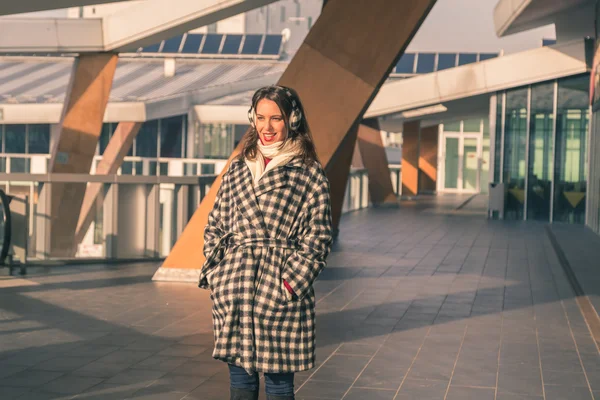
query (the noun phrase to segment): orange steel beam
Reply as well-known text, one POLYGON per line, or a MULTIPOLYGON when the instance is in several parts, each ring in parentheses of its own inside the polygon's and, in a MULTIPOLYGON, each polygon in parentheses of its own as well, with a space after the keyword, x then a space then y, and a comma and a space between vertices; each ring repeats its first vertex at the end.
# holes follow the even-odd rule
POLYGON ((358 130, 358 142, 362 160, 365 167, 367 169, 369 181, 369 191, 371 203, 375 206, 392 205, 398 205, 397 197, 393 190, 393 186, 386 153, 381 136, 380 130, 361 123, 358 130))
POLYGON ((402 196, 416 196, 418 193, 418 181, 419 171, 418 166, 420 121, 412 121, 410 122, 405 122, 403 126, 402 163, 402 196))
MULTIPOLYGON (((116 54, 101 53, 80 55, 75 62, 68 88, 60 124, 60 132, 51 153, 49 173, 89 173, 98 141, 118 59, 116 54)), ((86 183, 52 183, 50 199, 50 257, 71 257, 76 253, 75 233, 86 188, 86 183)))
MULTIPOLYGON (((96 167, 96 175, 103 175, 116 174, 123 162, 124 158, 132 147, 134 139, 137 135, 142 125, 142 122, 120 122, 114 132, 102 156, 102 159, 96 167)), ((88 183, 79 216, 75 237, 75 244, 81 243, 96 215, 97 210, 102 206, 104 198, 103 188, 105 184, 99 183, 88 183)))
MULTIPOLYGON (((314 136, 318 156, 328 174, 332 186, 340 187, 346 183, 336 182, 348 173, 335 173, 337 168, 348 168, 355 139, 357 125, 401 55, 434 4, 435 0, 398 1, 394 0, 328 0, 321 14, 279 81, 280 85, 293 87, 299 94, 305 109, 305 113, 314 136), (341 146, 349 142, 353 145, 341 146)), ((204 227, 220 183, 220 177, 213 185, 160 269, 153 279, 168 279, 166 269, 200 269, 204 259, 202 252, 204 227)), ((343 199, 341 191, 332 191, 332 208, 339 207, 343 199)), ((187 279, 193 280, 193 274, 185 274, 187 279)))

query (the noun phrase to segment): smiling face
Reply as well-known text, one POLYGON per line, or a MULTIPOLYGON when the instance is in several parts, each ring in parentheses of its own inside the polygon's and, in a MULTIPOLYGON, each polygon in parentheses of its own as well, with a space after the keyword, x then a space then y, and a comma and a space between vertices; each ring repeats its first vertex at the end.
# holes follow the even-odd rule
POLYGON ((282 112, 274 101, 265 98, 259 101, 256 108, 256 129, 262 144, 267 145, 283 141, 287 138, 288 131, 286 125, 282 112))

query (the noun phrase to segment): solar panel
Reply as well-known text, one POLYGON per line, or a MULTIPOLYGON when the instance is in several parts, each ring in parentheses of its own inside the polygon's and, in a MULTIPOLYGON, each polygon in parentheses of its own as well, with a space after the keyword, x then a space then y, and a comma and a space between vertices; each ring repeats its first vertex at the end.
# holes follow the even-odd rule
POLYGON ((183 35, 181 35, 165 40, 164 43, 162 50, 163 53, 177 53, 179 50, 180 45, 183 38, 183 35))
POLYGON ((218 54, 219 52, 221 43, 223 38, 223 34, 207 34, 204 45, 201 51, 202 54, 218 54))
POLYGON ((203 34, 188 34, 185 41, 182 49, 182 53, 194 53, 192 54, 198 53, 202 40, 204 36, 203 34))
POLYGON ((483 61, 495 58, 498 56, 496 53, 481 53, 479 56, 479 60, 482 61, 483 61))
POLYGON ((244 44, 242 49, 241 54, 248 55, 255 54, 259 54, 260 45, 262 41, 263 35, 253 34, 248 34, 245 38, 244 44))
POLYGON ((542 39, 542 46, 550 46, 555 44, 558 42, 554 39, 542 39))
POLYGON ((472 63, 475 63, 477 60, 477 54, 473 53, 459 53, 459 58, 458 65, 460 66, 472 63))
POLYGON ((279 55, 282 41, 282 35, 266 35, 261 55, 279 55))
POLYGON ((158 53, 160 46, 160 45, 162 42, 157 43, 159 44, 155 44, 142 48, 141 52, 146 53, 158 53))
POLYGON ((430 73, 434 71, 435 57, 435 53, 419 53, 418 55, 416 72, 420 74, 421 73, 430 73))
POLYGON ((222 49, 221 54, 238 54, 243 36, 238 34, 229 34, 225 37, 225 41, 222 49))
POLYGON ((438 71, 446 69, 453 68, 456 66, 456 53, 439 53, 438 56, 438 62, 437 69, 438 71))
POLYGON ((399 60, 396 66, 396 73, 406 74, 410 74, 414 73, 414 68, 415 54, 411 53, 406 53, 402 55, 402 56, 399 60))

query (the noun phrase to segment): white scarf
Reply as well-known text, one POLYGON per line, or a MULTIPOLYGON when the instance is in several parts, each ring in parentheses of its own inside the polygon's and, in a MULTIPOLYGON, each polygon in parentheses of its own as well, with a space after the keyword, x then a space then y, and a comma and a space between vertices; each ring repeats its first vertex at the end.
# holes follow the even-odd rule
POLYGON ((287 163, 292 159, 300 154, 301 150, 301 146, 299 141, 287 140, 284 146, 281 148, 281 142, 274 143, 269 145, 263 145, 259 139, 255 160, 245 159, 246 164, 249 168, 252 174, 255 187, 263 175, 267 172, 279 166, 287 163), (265 157, 271 160, 265 168, 265 157))

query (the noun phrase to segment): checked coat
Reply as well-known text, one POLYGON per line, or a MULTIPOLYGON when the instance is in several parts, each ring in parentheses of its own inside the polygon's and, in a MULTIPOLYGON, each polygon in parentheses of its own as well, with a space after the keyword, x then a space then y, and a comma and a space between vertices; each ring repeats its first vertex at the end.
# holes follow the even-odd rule
POLYGON ((206 227, 204 252, 206 259, 200 274, 200 287, 210 289, 211 294, 215 346, 212 357, 241 367, 248 371, 276 373, 303 371, 315 367, 315 298, 313 283, 326 264, 332 241, 329 183, 321 166, 314 161, 309 166, 297 158, 265 173, 255 187, 250 170, 243 161, 235 159, 225 173, 206 227), (296 295, 290 300, 284 292, 283 279, 289 284, 296 295))

